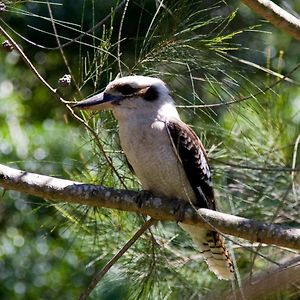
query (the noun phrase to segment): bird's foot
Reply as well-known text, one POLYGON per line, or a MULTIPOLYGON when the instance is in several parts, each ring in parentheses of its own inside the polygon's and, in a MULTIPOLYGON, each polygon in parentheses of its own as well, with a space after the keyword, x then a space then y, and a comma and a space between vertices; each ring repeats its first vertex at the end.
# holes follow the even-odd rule
POLYGON ((136 202, 138 207, 141 208, 143 203, 145 199, 147 199, 154 196, 153 195, 150 191, 144 190, 142 190, 138 192, 135 200, 136 202))
POLYGON ((183 221, 184 219, 185 211, 186 209, 189 205, 189 203, 185 201, 180 201, 174 212, 176 218, 176 222, 178 223, 183 221))

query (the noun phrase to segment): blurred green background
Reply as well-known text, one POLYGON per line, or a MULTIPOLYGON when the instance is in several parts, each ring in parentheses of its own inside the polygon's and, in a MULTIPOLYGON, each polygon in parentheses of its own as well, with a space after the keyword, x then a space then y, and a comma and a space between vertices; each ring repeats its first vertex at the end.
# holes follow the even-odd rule
MULTIPOLYGON (((285 33, 273 27, 238 1, 167 1, 122 1, 76 1, 51 1, 50 6, 40 1, 17 1, 6 3, 6 11, 0 12, 1 24, 16 40, 44 78, 68 100, 80 99, 104 88, 106 84, 120 73, 158 76, 165 80, 172 90, 183 119, 191 125, 203 140, 210 156, 220 208, 225 211, 252 218, 297 226, 299 207, 299 173, 292 178, 289 170, 294 162, 299 168, 299 160, 294 145, 300 130, 300 71, 289 73, 300 61, 300 44, 285 33), (58 79, 72 70, 72 86, 65 88, 58 87, 58 79), (50 16, 50 8, 61 44, 70 43, 62 48, 64 57, 58 48, 50 16), (72 41, 111 13, 111 17, 86 35, 72 41), (226 106, 221 103, 250 96, 249 100, 226 106), (280 78, 280 74, 286 74, 292 83, 285 80, 265 90, 280 78), (216 103, 220 106, 202 108, 192 106, 216 103)), ((46 201, 12 191, 4 191, 0 205, 0 299, 76 299, 88 284, 94 271, 99 269, 130 237, 142 222, 141 217, 128 214, 66 205, 53 205, 46 201)), ((0 162, 9 166, 52 176, 102 184, 118 188, 123 187, 100 153, 92 137, 58 100, 41 84, 15 51, 5 52, 3 48, 0 52, 0 162)), ((92 295, 92 299, 196 299, 212 291, 216 285, 221 289, 230 289, 230 284, 217 281, 198 260, 184 260, 196 255, 191 242, 174 224, 161 224, 153 229, 157 242, 153 243, 150 235, 145 235, 110 272, 92 295)), ((116 123, 109 112, 98 116, 82 115, 98 131, 99 139, 129 188, 139 189, 138 183, 125 167, 118 145, 116 123)), ((233 243, 233 247, 241 278, 267 267, 290 254, 284 250, 270 247, 256 248, 251 252, 233 243), (256 251, 268 257, 271 261, 261 258, 256 251)), ((275 1, 285 8, 300 13, 300 2, 291 1, 275 1)), ((277 299, 299 299, 298 289, 276 295, 277 299)), ((1 43, 6 39, 0 35, 1 43)))

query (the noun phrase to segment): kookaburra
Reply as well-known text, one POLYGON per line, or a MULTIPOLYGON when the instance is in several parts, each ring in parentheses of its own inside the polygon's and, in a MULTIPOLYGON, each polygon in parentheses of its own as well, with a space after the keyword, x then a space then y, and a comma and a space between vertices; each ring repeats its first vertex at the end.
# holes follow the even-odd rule
MULTIPOLYGON (((108 84, 104 91, 92 97, 77 103, 73 106, 85 110, 111 110, 118 121, 121 146, 129 162, 142 185, 143 189, 149 191, 155 195, 172 199, 176 198, 188 202, 192 202, 197 208, 207 208, 215 210, 215 201, 210 172, 206 153, 200 140, 192 129, 185 124, 180 118, 169 90, 163 81, 157 78, 138 76, 129 76, 117 79, 108 84)), ((178 223, 191 236, 194 242, 200 249, 201 254, 211 270, 216 274, 219 279, 234 279, 234 268, 221 236, 217 232, 190 225, 178 223)))

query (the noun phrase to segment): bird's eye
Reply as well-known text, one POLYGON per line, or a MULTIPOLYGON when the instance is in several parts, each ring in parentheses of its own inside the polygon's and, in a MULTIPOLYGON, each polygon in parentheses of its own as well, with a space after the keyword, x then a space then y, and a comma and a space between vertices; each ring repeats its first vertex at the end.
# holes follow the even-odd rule
POLYGON ((128 84, 123 84, 125 85, 121 85, 116 88, 118 92, 119 92, 124 95, 130 95, 136 92, 137 90, 137 89, 128 84))

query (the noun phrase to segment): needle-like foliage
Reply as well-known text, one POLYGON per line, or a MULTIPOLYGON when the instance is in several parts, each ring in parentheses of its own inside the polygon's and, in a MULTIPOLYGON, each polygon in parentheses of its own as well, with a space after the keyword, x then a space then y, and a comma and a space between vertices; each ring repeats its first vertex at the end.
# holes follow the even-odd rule
MULTIPOLYGON (((223 1, 160 1, 141 1, 126 0, 122 1, 81 1, 61 3, 44 1, 19 1, 7 3, 7 17, 0 21, 19 37, 19 43, 34 49, 35 53, 47 53, 52 62, 58 59, 53 70, 45 68, 44 72, 55 72, 62 67, 71 76, 73 84, 69 90, 58 90, 68 100, 80 99, 103 89, 108 82, 118 76, 134 74, 156 76, 164 80, 170 87, 182 118, 191 125, 204 142, 210 159, 219 209, 237 215, 270 222, 299 226, 298 216, 299 208, 299 104, 295 105, 297 83, 297 66, 288 65, 283 71, 280 64, 284 59, 284 54, 277 56, 277 66, 271 67, 270 62, 273 58, 265 49, 261 37, 269 34, 257 30, 263 27, 242 23, 242 14, 237 8, 223 1), (26 30, 17 27, 14 22, 19 19, 23 21, 26 30)), ((159 223, 143 235, 122 257, 102 280, 92 294, 92 299, 199 299, 216 289, 227 291, 241 284, 241 280, 269 267, 280 265, 282 260, 294 254, 289 249, 250 243, 228 236, 227 243, 234 261, 238 280, 232 285, 227 282, 218 281, 207 269, 192 243, 176 224, 159 223)), ((80 154, 66 172, 72 179, 118 188, 141 189, 138 180, 129 170, 119 144, 117 124, 111 113, 102 112, 98 115, 82 114, 83 121, 91 130, 84 130, 84 125, 71 121, 70 128, 81 126, 81 130, 73 146, 80 154)), ((87 269, 91 273, 101 268, 126 242, 144 221, 144 217, 122 212, 65 205, 55 205, 59 214, 67 220, 65 227, 73 232, 73 247, 83 247, 89 262, 87 269)), ((281 299, 290 299, 286 292, 281 299)))

